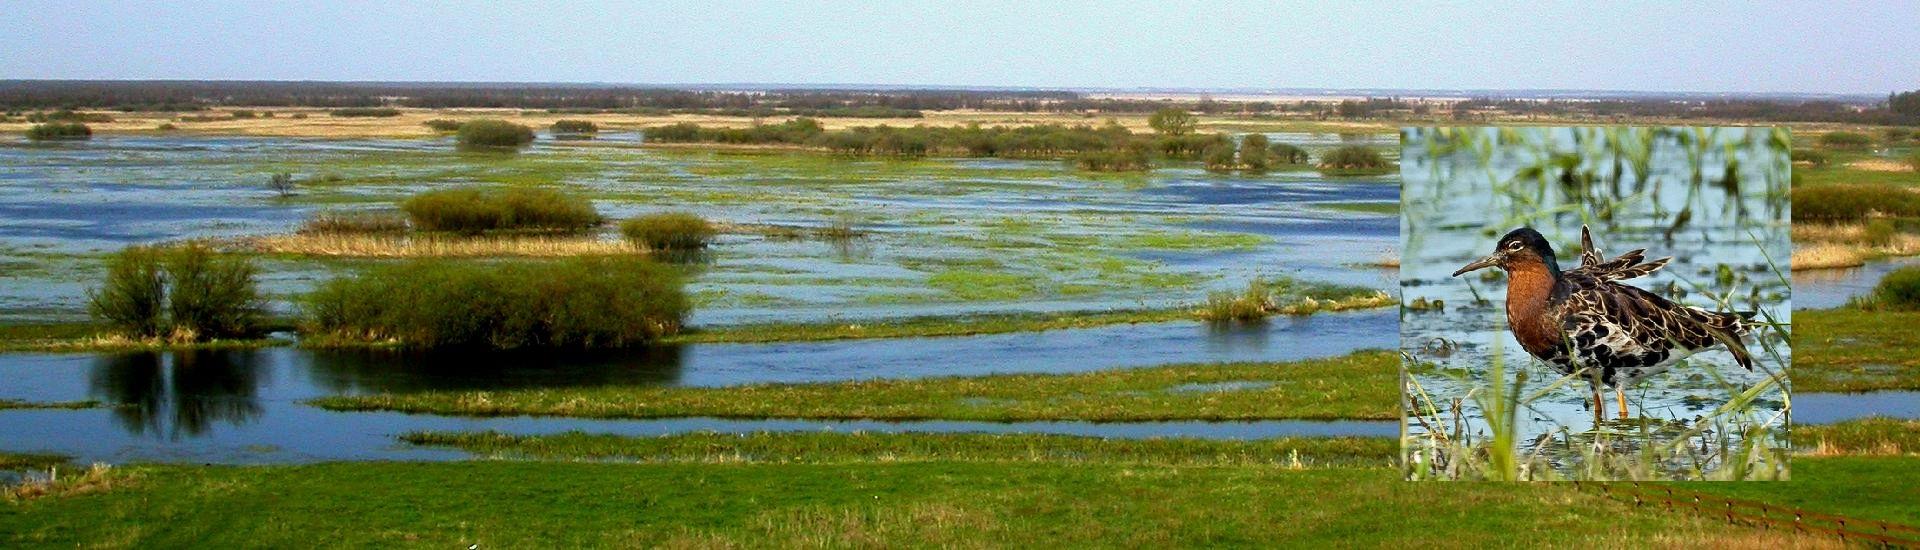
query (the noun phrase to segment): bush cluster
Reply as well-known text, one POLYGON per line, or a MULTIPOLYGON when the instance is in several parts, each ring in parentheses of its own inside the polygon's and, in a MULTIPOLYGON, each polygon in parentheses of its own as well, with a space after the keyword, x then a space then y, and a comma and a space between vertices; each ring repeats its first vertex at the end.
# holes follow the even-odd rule
POLYGON ((457 132, 463 124, 459 121, 450 119, 431 119, 422 124, 437 132, 457 132))
POLYGON ((137 246, 128 248, 109 258, 107 278, 101 287, 89 290, 89 312, 94 318, 126 336, 137 338, 166 337, 172 340, 185 342, 252 335, 265 306, 255 284, 257 269, 245 258, 220 256, 205 246, 195 244, 167 249, 137 246))
POLYGON ((457 140, 460 145, 470 147, 520 147, 533 143, 535 136, 533 130, 527 126, 496 119, 479 119, 461 124, 457 131, 457 140))
POLYGON ((594 122, 586 120, 563 119, 558 121, 551 125, 550 130, 556 134, 593 134, 598 132, 599 128, 594 122))
POLYGON ((28 129, 25 136, 31 140, 77 140, 90 139, 92 131, 86 124, 77 122, 49 122, 35 125, 28 129))
POLYGON ((492 263, 427 260, 388 265, 324 283, 305 298, 309 332, 323 339, 353 342, 394 342, 413 348, 616 348, 645 344, 677 332, 690 308, 680 277, 666 266, 636 258, 582 258, 551 262, 524 261, 492 263))
POLYGON ((1908 310, 1920 310, 1920 265, 1898 269, 1884 276, 1875 289, 1873 296, 1874 305, 1886 308, 1908 310))
POLYGON ((1377 151, 1364 145, 1347 145, 1332 150, 1323 155, 1317 167, 1324 172, 1343 173, 1383 173, 1391 170, 1391 164, 1377 151))
POLYGON ((711 242, 717 232, 708 221, 695 214, 683 212, 668 212, 645 215, 623 221, 620 228, 625 238, 635 245, 651 250, 691 250, 703 248, 711 242))
POLYGON ((597 225, 603 221, 588 199, 554 190, 535 188, 460 188, 419 193, 401 202, 400 206, 415 228, 426 231, 441 231, 472 234, 495 231, 581 232, 597 225))

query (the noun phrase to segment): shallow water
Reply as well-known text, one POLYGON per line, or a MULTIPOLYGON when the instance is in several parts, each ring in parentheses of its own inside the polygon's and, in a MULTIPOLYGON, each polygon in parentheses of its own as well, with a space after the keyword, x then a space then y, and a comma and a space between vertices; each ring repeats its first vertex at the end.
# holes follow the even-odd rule
MULTIPOLYGON (((473 184, 557 185, 588 194, 603 214, 615 219, 668 209, 689 210, 717 220, 817 227, 845 220, 870 235, 849 244, 736 235, 723 238, 689 288, 701 299, 693 324, 849 319, 969 313, 1163 307, 1202 300, 1209 289, 1238 288, 1254 277, 1281 275, 1384 286, 1377 270, 1361 267, 1394 247, 1392 216, 1330 210, 1325 203, 1392 202, 1398 193, 1395 177, 1330 180, 1305 171, 1250 177, 1217 175, 1177 166, 1138 176, 1087 176, 1059 162, 988 159, 852 160, 817 155, 741 154, 635 148, 612 134, 589 142, 542 142, 515 156, 454 153, 446 140, 328 140, 258 137, 105 137, 50 146, 0 143, 0 320, 81 319, 86 286, 99 276, 101 256, 128 244, 194 238, 224 238, 289 232, 314 211, 384 209, 420 189, 473 184), (932 277, 976 272, 1011 276, 1025 285, 968 297, 973 288, 933 285, 932 277), (338 175, 339 183, 303 184, 296 196, 283 199, 264 188, 269 173, 289 172, 301 180, 338 175), (1264 236, 1250 247, 1182 244, 1186 236, 1217 237, 1264 236), (1139 239, 1170 236, 1169 245, 1139 239)), ((286 298, 366 261, 276 260, 267 262, 263 285, 280 311, 290 310, 286 298)), ((1279 134, 1275 140, 1321 146, 1343 139, 1335 135, 1279 134)))
POLYGON ((501 430, 522 434, 575 430, 643 435, 703 430, 738 431, 837 429, 842 430, 1039 432, 1119 437, 1272 437, 1282 435, 1375 435, 1398 433, 1393 422, 1119 423, 832 422, 689 419, 626 421, 555 418, 464 418, 390 413, 330 412, 300 403, 321 396, 433 390, 475 390, 622 385, 722 385, 1031 372, 1064 373, 1176 363, 1288 360, 1344 354, 1359 349, 1391 346, 1392 313, 1372 311, 1277 319, 1266 326, 1221 332, 1197 323, 1165 323, 970 337, 761 344, 702 344, 646 352, 590 356, 418 354, 314 351, 295 348, 139 354, 0 354, 0 398, 40 402, 97 400, 111 407, 85 410, 0 410, 0 451, 55 452, 108 461, 272 462, 332 459, 447 458, 432 451, 398 448, 393 437, 413 430, 501 430))
POLYGON ((1861 393, 1797 393, 1793 395, 1794 405, 1794 423, 1799 424, 1827 424, 1872 417, 1881 417, 1905 419, 1920 419, 1920 391, 1878 391, 1861 393))
POLYGON ((1850 268, 1794 271, 1793 275, 1794 309, 1827 309, 1843 306, 1851 299, 1871 294, 1881 278, 1893 271, 1904 267, 1920 265, 1920 257, 1905 257, 1867 262, 1864 266, 1850 268))

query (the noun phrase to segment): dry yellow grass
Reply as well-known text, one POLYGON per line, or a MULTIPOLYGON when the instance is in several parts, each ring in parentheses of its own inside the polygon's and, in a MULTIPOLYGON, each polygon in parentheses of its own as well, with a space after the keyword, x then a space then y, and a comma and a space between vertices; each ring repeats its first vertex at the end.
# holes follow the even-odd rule
POLYGON ((1795 246, 1791 261, 1793 271, 1855 267, 1863 265, 1867 259, 1879 256, 1901 256, 1920 255, 1920 235, 1908 233, 1894 233, 1884 245, 1871 244, 1872 239, 1865 224, 1821 224, 1803 223, 1794 225, 1791 232, 1795 246))
POLYGON ((1887 172, 1909 172, 1914 171, 1914 167, 1904 162, 1880 158, 1872 158, 1852 162, 1847 164, 1848 167, 1861 170, 1887 172))
POLYGON ((297 233, 241 239, 233 243, 235 247, 255 252, 309 256, 372 258, 475 257, 566 257, 631 254, 644 251, 620 240, 602 240, 594 236, 526 236, 470 237, 427 235, 328 234, 297 233))

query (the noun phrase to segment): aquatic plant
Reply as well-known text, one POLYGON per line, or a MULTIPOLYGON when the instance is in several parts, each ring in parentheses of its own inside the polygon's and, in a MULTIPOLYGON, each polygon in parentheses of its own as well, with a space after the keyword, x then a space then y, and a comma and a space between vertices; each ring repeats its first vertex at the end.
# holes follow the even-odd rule
POLYGON ((441 231, 471 234, 493 231, 526 231, 577 232, 586 230, 603 222, 590 201, 582 197, 551 189, 518 187, 508 188, 484 188, 470 187, 419 193, 401 202, 399 207, 407 214, 414 228, 426 231, 441 231))
POLYGON ((527 126, 496 119, 480 119, 462 123, 457 132, 457 141, 461 146, 470 147, 505 148, 521 147, 532 143, 535 138, 533 130, 527 126))
POLYGON ((1264 319, 1272 314, 1272 302, 1271 293, 1266 282, 1258 279, 1249 282, 1247 287, 1243 292, 1218 291, 1210 293, 1198 314, 1202 319, 1218 322, 1241 321, 1255 321, 1264 319))
POLYGON ((696 214, 685 212, 666 212, 645 215, 623 221, 620 228, 625 238, 635 245, 652 250, 689 250, 703 248, 711 242, 716 232, 710 223, 696 214))
POLYGON ((256 328, 265 306, 254 281, 258 270, 245 258, 219 255, 202 244, 190 244, 167 249, 138 246, 126 248, 108 259, 108 276, 100 288, 89 290, 89 314, 121 335, 138 339, 165 337, 178 343, 250 335, 256 328))
POLYGON ((396 117, 402 114, 400 110, 394 108, 378 107, 357 107, 355 108, 345 108, 329 111, 330 116, 339 117, 374 117, 378 118, 391 117, 396 117))
POLYGON ((39 141, 48 140, 80 140, 91 139, 92 131, 86 124, 78 122, 48 122, 31 126, 26 132, 26 137, 31 140, 39 141))
POLYGON ((681 277, 666 266, 635 257, 601 257, 546 261, 511 261, 480 264, 445 260, 420 260, 378 267, 323 283, 304 298, 309 333, 321 344, 391 344, 416 348, 471 347, 494 348, 617 348, 644 344, 678 332, 690 308, 681 277))

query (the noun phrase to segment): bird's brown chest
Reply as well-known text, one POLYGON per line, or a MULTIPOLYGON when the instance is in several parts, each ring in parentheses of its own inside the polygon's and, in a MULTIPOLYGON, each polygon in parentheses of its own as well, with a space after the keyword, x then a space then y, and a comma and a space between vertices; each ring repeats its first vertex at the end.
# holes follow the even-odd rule
POLYGON ((1517 341, 1532 355, 1543 358, 1553 355, 1562 345, 1565 335, 1560 312, 1552 303, 1555 280, 1552 274, 1541 268, 1521 268, 1512 271, 1506 303, 1510 327, 1517 341))

